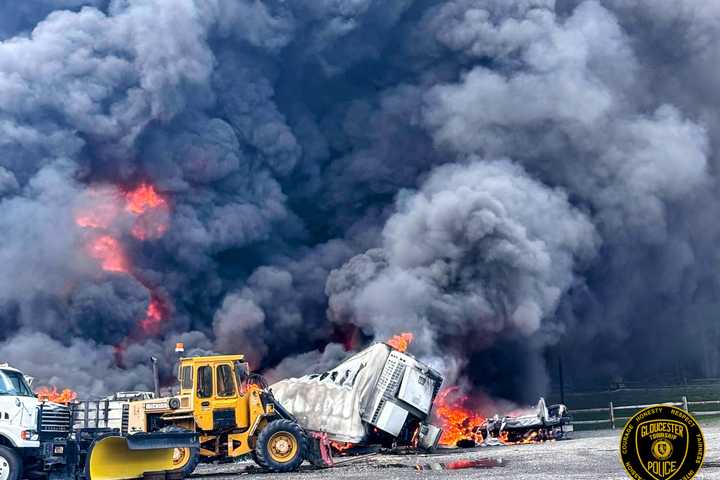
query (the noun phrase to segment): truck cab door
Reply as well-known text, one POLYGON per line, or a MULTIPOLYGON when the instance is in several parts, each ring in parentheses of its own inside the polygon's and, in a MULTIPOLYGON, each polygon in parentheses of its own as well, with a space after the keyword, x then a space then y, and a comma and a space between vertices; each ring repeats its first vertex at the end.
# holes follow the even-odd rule
POLYGON ((214 378, 212 365, 206 364, 202 364, 195 367, 197 368, 195 376, 196 382, 194 405, 194 416, 199 429, 205 431, 213 431, 213 400, 215 388, 213 378, 214 378))
POLYGON ((11 440, 18 448, 37 448, 39 444, 36 436, 34 439, 24 438, 22 432, 36 429, 39 402, 30 389, 24 377, 20 372, 13 370, 0 370, 0 440, 4 437, 11 440))

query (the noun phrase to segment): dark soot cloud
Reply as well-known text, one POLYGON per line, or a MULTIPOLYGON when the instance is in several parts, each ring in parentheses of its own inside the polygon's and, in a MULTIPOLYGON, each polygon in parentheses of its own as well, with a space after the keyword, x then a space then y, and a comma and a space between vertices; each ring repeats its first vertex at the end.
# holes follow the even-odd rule
MULTIPOLYGON (((720 376, 720 333, 713 318, 720 304, 718 240, 717 148, 720 137, 720 6, 714 1, 441 0, 30 0, 0 4, 0 360, 9 361, 46 383, 94 395, 151 386, 147 357, 159 356, 164 380, 172 379, 173 343, 183 340, 196 351, 245 352, 255 368, 269 369, 275 378, 333 364, 347 346, 412 330, 417 336, 414 353, 444 370, 450 379, 513 400, 526 400, 548 389, 548 363, 563 355, 569 381, 578 384, 673 374, 692 376, 720 376), (168 201, 169 219, 160 234, 139 240, 127 213, 101 228, 116 240, 125 268, 101 268, 106 250, 88 249, 99 233, 77 224, 78 211, 98 210, 99 192, 128 191, 146 181, 168 201), (163 318, 158 330, 138 328, 152 300, 163 318)), ((124 209, 118 195, 109 195, 99 216, 124 209)))

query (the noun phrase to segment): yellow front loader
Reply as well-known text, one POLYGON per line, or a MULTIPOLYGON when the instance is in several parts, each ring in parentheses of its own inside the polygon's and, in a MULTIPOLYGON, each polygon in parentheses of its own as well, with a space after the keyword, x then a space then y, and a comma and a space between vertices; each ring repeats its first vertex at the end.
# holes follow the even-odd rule
POLYGON ((267 470, 277 472, 295 471, 305 459, 315 461, 308 452, 315 450, 309 447, 309 439, 295 420, 273 397, 261 377, 250 374, 249 368, 242 355, 219 355, 199 357, 181 358, 178 372, 179 394, 171 397, 130 402, 129 432, 196 432, 199 437, 199 448, 177 449, 176 458, 185 463, 184 472, 189 475, 200 461, 251 455, 257 464, 267 470))

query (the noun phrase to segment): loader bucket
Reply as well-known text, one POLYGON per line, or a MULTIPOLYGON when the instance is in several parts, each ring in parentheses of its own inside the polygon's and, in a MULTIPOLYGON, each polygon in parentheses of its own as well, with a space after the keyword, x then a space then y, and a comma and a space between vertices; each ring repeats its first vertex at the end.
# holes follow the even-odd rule
POLYGON ((175 447, 134 449, 130 446, 126 437, 116 436, 106 436, 95 441, 90 450, 86 467, 89 480, 120 480, 140 478, 147 474, 154 473, 171 472, 182 469, 189 460, 191 455, 182 455, 182 461, 178 462, 178 457, 175 451, 175 447))

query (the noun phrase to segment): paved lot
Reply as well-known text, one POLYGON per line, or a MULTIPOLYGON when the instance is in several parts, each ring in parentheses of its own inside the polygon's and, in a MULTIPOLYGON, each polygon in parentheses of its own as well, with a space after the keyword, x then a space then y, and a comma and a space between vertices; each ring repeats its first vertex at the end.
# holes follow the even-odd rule
MULTIPOLYGON (((380 480, 407 479, 516 479, 597 479, 624 480, 628 478, 620 464, 618 454, 619 432, 604 431, 593 433, 576 433, 573 440, 534 445, 487 447, 470 451, 459 450, 433 455, 378 455, 357 459, 330 469, 318 470, 304 469, 300 472, 289 474, 267 474, 259 472, 249 463, 200 466, 193 478, 208 480, 220 480, 240 476, 244 479, 273 480, 322 480, 338 478, 345 480, 375 479, 380 480), (418 470, 418 468, 439 468, 439 464, 448 464, 459 460, 481 460, 486 468, 478 468, 451 470, 418 470)), ((707 450, 704 467, 696 479, 720 479, 720 426, 704 427, 707 450)), ((348 458, 340 458, 344 463, 348 458)))

